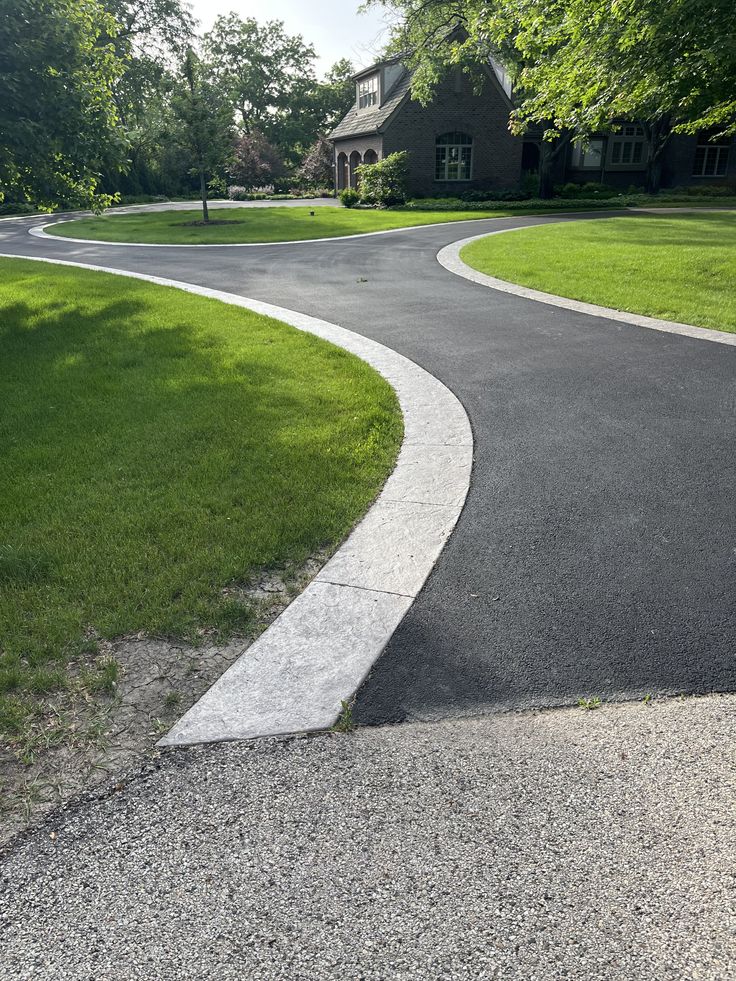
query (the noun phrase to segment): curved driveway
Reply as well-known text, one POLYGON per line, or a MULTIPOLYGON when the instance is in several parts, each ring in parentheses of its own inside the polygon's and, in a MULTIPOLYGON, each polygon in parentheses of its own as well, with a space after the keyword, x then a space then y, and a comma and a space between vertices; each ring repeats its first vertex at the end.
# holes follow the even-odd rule
POLYGON ((366 723, 482 712, 490 708, 560 705, 584 696, 621 697, 650 693, 736 690, 736 349, 557 309, 475 285, 443 270, 434 258, 441 246, 485 230, 562 220, 559 216, 456 223, 339 241, 247 248, 170 249, 88 245, 33 239, 26 230, 48 218, 0 223, 0 252, 67 259, 164 276, 253 297, 325 319, 378 340, 418 362, 448 385, 463 402, 473 425, 476 449, 472 486, 463 515, 433 574, 357 697, 356 716, 366 723))

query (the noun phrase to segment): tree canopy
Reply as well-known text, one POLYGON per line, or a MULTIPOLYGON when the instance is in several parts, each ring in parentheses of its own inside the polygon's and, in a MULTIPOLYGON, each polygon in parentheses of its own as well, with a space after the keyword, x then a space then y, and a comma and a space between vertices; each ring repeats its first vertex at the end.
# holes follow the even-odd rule
POLYGON ((95 206, 107 203, 99 193, 101 170, 118 166, 124 155, 125 143, 113 92, 125 69, 125 61, 112 44, 117 28, 114 18, 95 0, 0 0, 0 91, 0 193, 40 207, 52 207, 60 200, 95 206))
POLYGON ((514 79, 516 104, 509 124, 518 134, 534 127, 542 130, 545 141, 554 143, 572 135, 582 141, 595 132, 612 128, 621 120, 637 120, 645 127, 651 147, 650 180, 656 185, 658 159, 672 132, 692 133, 711 128, 722 134, 736 133, 736 6, 728 0, 554 0, 387 0, 402 15, 393 40, 394 50, 407 50, 415 69, 414 94, 426 101, 448 65, 461 65, 472 72, 488 65, 491 56, 499 59, 514 79))

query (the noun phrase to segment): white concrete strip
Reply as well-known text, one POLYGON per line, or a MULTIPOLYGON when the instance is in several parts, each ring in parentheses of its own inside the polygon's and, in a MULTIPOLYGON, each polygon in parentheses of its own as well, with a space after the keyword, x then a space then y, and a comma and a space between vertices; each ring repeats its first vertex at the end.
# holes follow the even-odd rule
MULTIPOLYGON (((336 344, 370 363, 395 388, 404 418, 405 436, 395 469, 374 505, 309 586, 158 743, 170 746, 322 730, 334 724, 343 702, 355 693, 410 607, 435 564, 460 515, 469 487, 473 455, 473 439, 469 420, 460 402, 439 380, 408 359, 373 340, 330 323, 260 301, 173 280, 77 262, 32 257, 36 261, 130 277, 216 299, 280 320, 336 344)), ((15 254, 8 258, 29 259, 15 254)))
MULTIPOLYGON (((80 216, 55 221, 32 227, 28 231, 30 235, 47 240, 66 243, 87 244, 109 247, 162 248, 192 249, 215 248, 262 248, 272 246, 290 246, 344 241, 354 239, 360 239, 444 226, 451 224, 486 221, 491 222, 503 221, 516 217, 530 218, 537 217, 555 217, 563 218, 580 214, 578 211, 515 215, 509 214, 489 218, 475 217, 416 225, 411 225, 371 232, 357 233, 323 238, 266 242, 203 244, 114 242, 101 240, 90 240, 46 233, 45 229, 77 220, 80 216)), ((602 209, 595 214, 608 214, 607 210, 602 209)), ((615 213, 621 213, 622 209, 610 209, 615 213)))
POLYGON ((470 281, 496 290, 579 313, 621 322, 626 324, 736 347, 736 334, 659 319, 584 302, 529 288, 490 276, 474 269, 462 260, 460 253, 465 246, 482 238, 546 226, 538 225, 499 230, 462 239, 443 248, 437 253, 437 261, 447 270, 470 281))

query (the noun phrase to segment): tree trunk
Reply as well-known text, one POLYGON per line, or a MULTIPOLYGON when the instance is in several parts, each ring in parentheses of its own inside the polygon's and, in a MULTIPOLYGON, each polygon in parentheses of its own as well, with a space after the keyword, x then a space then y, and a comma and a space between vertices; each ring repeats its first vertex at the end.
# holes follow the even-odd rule
POLYGON ((656 194, 660 191, 662 166, 661 161, 661 156, 654 157, 651 152, 647 164, 645 184, 645 189, 648 194, 656 194))
POLYGON ((538 195, 540 199, 551 199, 554 195, 554 167, 560 155, 567 147, 571 139, 572 133, 564 132, 553 142, 542 138, 540 144, 539 177, 538 195))
POLYGON ((200 167, 200 189, 202 204, 203 219, 204 223, 209 223, 209 216, 207 198, 207 185, 204 167, 200 167))
POLYGON ((643 122, 642 124, 649 146, 646 171, 646 191, 650 194, 656 194, 660 190, 662 171, 662 159, 663 153, 672 135, 671 122, 668 116, 648 122, 643 122))
POLYGON ((553 165, 554 162, 542 146, 540 149, 540 157, 538 179, 538 197, 543 200, 550 199, 554 196, 553 165))

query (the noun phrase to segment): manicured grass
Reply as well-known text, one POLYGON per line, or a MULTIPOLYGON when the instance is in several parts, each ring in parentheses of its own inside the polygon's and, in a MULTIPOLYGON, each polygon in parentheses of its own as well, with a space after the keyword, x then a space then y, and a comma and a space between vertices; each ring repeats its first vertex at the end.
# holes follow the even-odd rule
POLYGON ((311 553, 339 542, 369 505, 392 468, 401 437, 401 418, 393 390, 374 370, 342 350, 278 322, 213 300, 116 276, 20 260, 0 260, 0 298, 0 459, 0 744, 11 745, 31 716, 43 711, 43 696, 89 670, 87 690, 111 685, 110 664, 95 664, 95 638, 139 632, 192 639, 206 627, 228 634, 252 626, 253 610, 223 593, 224 586, 247 583, 255 571, 278 564, 302 563, 311 553))
POLYGON ((212 209, 211 214, 212 221, 224 221, 228 224, 204 226, 190 224, 201 219, 201 211, 171 211, 121 215, 110 214, 74 220, 48 229, 52 234, 114 242, 134 242, 164 244, 221 244, 290 241, 325 238, 443 222, 501 216, 501 212, 419 212, 383 210, 363 210, 321 206, 312 209, 305 207, 212 209))
POLYGON ((622 310, 736 333, 736 213, 714 213, 697 215, 612 218, 544 226, 485 238, 465 246, 460 255, 470 266, 495 277, 548 292, 622 310))

